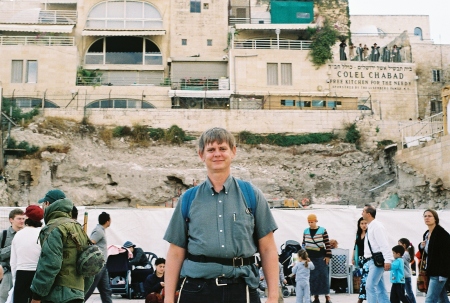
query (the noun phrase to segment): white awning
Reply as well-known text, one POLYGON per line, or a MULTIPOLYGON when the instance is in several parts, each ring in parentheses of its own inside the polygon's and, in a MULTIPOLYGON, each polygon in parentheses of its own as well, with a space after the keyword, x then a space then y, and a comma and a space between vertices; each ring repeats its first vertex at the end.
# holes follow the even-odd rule
POLYGON ((315 28, 317 24, 235 24, 236 31, 237 30, 244 30, 242 29, 249 30, 273 30, 277 29, 284 30, 303 30, 308 28, 309 27, 315 28))
POLYGON ((72 32, 74 25, 47 25, 25 24, 0 24, 0 31, 26 32, 31 32, 54 33, 72 33, 72 32))
POLYGON ((107 29, 105 30, 83 30, 82 32, 82 36, 146 36, 165 35, 165 30, 138 30, 140 31, 132 30, 111 30, 107 29))
POLYGON ((169 97, 176 97, 174 96, 183 97, 187 97, 204 98, 202 97, 211 98, 228 98, 231 96, 232 92, 231 90, 210 90, 206 91, 184 90, 169 90, 169 97))

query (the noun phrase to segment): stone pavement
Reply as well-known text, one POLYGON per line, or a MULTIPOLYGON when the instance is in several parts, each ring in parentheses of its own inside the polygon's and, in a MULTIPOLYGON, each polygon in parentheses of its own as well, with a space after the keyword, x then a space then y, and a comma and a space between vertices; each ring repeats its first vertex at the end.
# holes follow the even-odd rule
MULTIPOLYGON (((356 303, 358 299, 357 298, 357 294, 331 294, 331 299, 333 303, 356 303)), ((128 300, 119 296, 113 295, 113 302, 123 302, 121 303, 130 302, 141 303, 145 300, 141 299, 128 300)), ((89 299, 86 303, 101 303, 100 295, 95 293, 89 299)), ((417 303, 425 303, 425 298, 422 294, 418 294, 416 298, 417 303)), ((295 296, 290 297, 286 298, 284 300, 285 303, 295 303, 295 296)), ((320 300, 322 303, 326 302, 324 296, 320 296, 320 300)), ((265 298, 261 298, 261 303, 265 302, 265 298)), ((368 301, 363 301, 366 303, 368 301)))

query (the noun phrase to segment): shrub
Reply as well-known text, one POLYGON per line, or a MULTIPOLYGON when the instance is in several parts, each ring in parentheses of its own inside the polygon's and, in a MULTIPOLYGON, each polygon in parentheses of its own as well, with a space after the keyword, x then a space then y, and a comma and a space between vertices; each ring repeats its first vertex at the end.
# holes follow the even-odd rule
POLYGON ((15 101, 14 103, 13 99, 8 98, 4 98, 2 102, 2 110, 5 114, 9 116, 10 114, 10 108, 12 108, 12 113, 11 118, 14 122, 19 123, 24 119, 25 123, 28 123, 35 116, 39 114, 39 110, 37 107, 32 109, 31 111, 24 113, 23 113, 21 108, 17 107, 15 101))
POLYGON ((180 144, 184 142, 185 140, 186 135, 184 131, 179 127, 176 125, 172 125, 165 133, 165 141, 174 144, 180 144))
POLYGON ((338 34, 336 30, 330 25, 328 21, 325 21, 324 26, 318 30, 312 37, 311 49, 310 54, 312 63, 316 66, 319 67, 326 63, 327 61, 333 58, 332 48, 336 42, 338 38, 338 34))
POLYGON ((113 134, 113 130, 107 128, 103 128, 99 131, 98 135, 100 139, 104 141, 104 142, 108 147, 111 146, 112 142, 113 134))
POLYGON ((17 144, 16 140, 12 138, 10 138, 8 142, 7 147, 9 149, 23 149, 27 155, 31 155, 35 153, 39 150, 39 147, 32 145, 25 141, 21 141, 21 142, 17 144))
POLYGON ((358 145, 361 137, 361 135, 358 129, 357 128, 356 123, 353 123, 345 127, 346 131, 347 130, 345 138, 345 142, 352 143, 358 145))
POLYGON ((152 140, 157 141, 164 139, 165 135, 165 131, 161 128, 148 128, 149 136, 152 140))
POLYGON ((148 130, 146 126, 138 124, 134 124, 132 129, 131 132, 131 137, 135 143, 143 142, 147 142, 149 141, 148 130))
POLYGON ((335 135, 331 133, 315 133, 298 135, 270 134, 265 136, 253 134, 247 131, 243 131, 238 134, 239 142, 253 145, 262 143, 267 144, 287 147, 290 146, 301 145, 315 143, 319 144, 322 143, 326 143, 332 141, 335 137, 335 135))

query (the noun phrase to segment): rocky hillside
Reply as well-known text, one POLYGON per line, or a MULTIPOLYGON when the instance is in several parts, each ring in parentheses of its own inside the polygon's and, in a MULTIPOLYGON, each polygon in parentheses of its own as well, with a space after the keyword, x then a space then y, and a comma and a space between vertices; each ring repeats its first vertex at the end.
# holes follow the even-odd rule
MULTIPOLYGON (((196 152, 195 140, 178 145, 168 145, 151 142, 145 147, 140 146, 127 137, 113 138, 105 136, 103 130, 69 121, 55 120, 51 123, 41 118, 25 128, 17 128, 12 131, 12 136, 17 142, 26 141, 41 148, 38 154, 30 158, 18 158, 14 155, 8 155, 5 170, 6 183, 0 184, 0 203, 5 206, 23 206, 35 203, 49 188, 62 188, 77 205, 105 205, 123 207, 134 207, 156 205, 171 205, 178 195, 194 183, 204 180, 206 171, 196 152)), ((448 192, 430 190, 429 184, 418 184, 415 180, 417 173, 404 170, 402 181, 397 178, 397 169, 391 154, 379 149, 361 153, 354 145, 337 141, 326 145, 313 144, 287 148, 266 145, 248 146, 239 144, 236 158, 233 164, 233 175, 249 180, 259 187, 274 206, 280 206, 286 198, 317 204, 362 205, 366 203, 380 203, 397 195, 401 207, 415 208, 426 205, 434 199, 437 207, 446 207, 448 192), (372 189, 391 181, 377 189, 372 189)))

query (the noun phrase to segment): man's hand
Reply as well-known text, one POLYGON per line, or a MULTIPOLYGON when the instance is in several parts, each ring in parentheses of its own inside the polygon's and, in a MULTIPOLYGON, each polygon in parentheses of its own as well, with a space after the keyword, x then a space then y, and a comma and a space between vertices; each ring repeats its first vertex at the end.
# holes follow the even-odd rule
POLYGON ((40 300, 36 300, 32 299, 31 302, 32 303, 40 303, 41 301, 40 300))
POLYGON ((391 263, 384 263, 384 270, 386 271, 390 271, 391 267, 391 263))
POLYGON ((329 257, 325 257, 324 260, 327 266, 329 264, 330 260, 330 258, 329 257))
POLYGON ((278 303, 278 299, 270 299, 269 297, 266 301, 266 303, 278 303))

